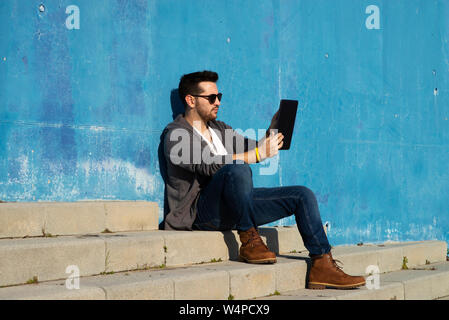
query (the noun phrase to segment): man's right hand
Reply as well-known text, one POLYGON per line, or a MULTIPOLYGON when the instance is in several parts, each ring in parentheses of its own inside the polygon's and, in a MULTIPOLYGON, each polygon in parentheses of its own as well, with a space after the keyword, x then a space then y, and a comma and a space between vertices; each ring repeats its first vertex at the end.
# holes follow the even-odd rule
POLYGON ((260 157, 260 161, 262 161, 267 158, 270 158, 278 154, 278 150, 283 146, 283 142, 284 136, 279 132, 275 134, 274 131, 270 131, 270 135, 261 139, 258 143, 258 148, 260 157))

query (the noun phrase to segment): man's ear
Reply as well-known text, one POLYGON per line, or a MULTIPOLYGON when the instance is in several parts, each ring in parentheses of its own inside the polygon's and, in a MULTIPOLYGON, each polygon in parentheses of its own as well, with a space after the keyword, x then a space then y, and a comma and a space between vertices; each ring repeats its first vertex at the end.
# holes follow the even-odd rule
POLYGON ((196 107, 195 106, 195 100, 193 96, 191 95, 186 95, 185 98, 186 104, 192 108, 196 107))

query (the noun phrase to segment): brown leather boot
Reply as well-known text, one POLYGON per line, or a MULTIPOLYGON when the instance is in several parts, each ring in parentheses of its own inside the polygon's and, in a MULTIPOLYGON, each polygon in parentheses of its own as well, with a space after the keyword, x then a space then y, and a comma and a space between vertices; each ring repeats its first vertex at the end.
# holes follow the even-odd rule
POLYGON ((274 252, 269 251, 267 247, 261 238, 257 230, 254 227, 246 231, 239 231, 240 240, 242 244, 240 248, 239 261, 245 261, 249 263, 258 263, 256 264, 265 263, 276 263, 276 256, 274 252))
POLYGON ((340 289, 350 289, 365 285, 365 278, 362 276, 351 276, 342 271, 341 267, 337 265, 338 260, 334 260, 331 253, 329 253, 312 257, 312 266, 310 270, 308 282, 308 289, 323 289, 327 288, 340 289))

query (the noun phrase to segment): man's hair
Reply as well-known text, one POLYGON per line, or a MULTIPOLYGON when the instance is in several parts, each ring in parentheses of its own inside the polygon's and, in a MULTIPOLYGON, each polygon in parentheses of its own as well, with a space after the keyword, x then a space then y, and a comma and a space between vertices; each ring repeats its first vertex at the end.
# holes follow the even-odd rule
POLYGON ((218 79, 218 73, 211 71, 204 70, 206 71, 196 72, 192 73, 183 75, 180 80, 178 90, 179 96, 185 107, 187 107, 187 102, 186 104, 185 98, 188 94, 192 94, 196 95, 201 94, 202 90, 199 88, 198 83, 205 81, 217 83, 218 79))

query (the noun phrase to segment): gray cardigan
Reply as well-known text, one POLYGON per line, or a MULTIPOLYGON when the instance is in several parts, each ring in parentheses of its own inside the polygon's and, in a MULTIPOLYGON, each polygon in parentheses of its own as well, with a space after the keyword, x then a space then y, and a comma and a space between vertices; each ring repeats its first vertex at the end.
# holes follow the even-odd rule
POLYGON ((221 156, 214 155, 206 142, 185 119, 183 114, 179 114, 176 119, 165 128, 162 136, 166 171, 165 188, 164 219, 164 230, 192 230, 192 225, 196 217, 196 206, 201 189, 205 187, 216 172, 225 165, 233 162, 232 157, 233 153, 241 153, 255 148, 257 141, 244 137, 236 132, 228 125, 220 121, 209 121, 208 125, 220 138, 228 153, 227 155, 221 156))

